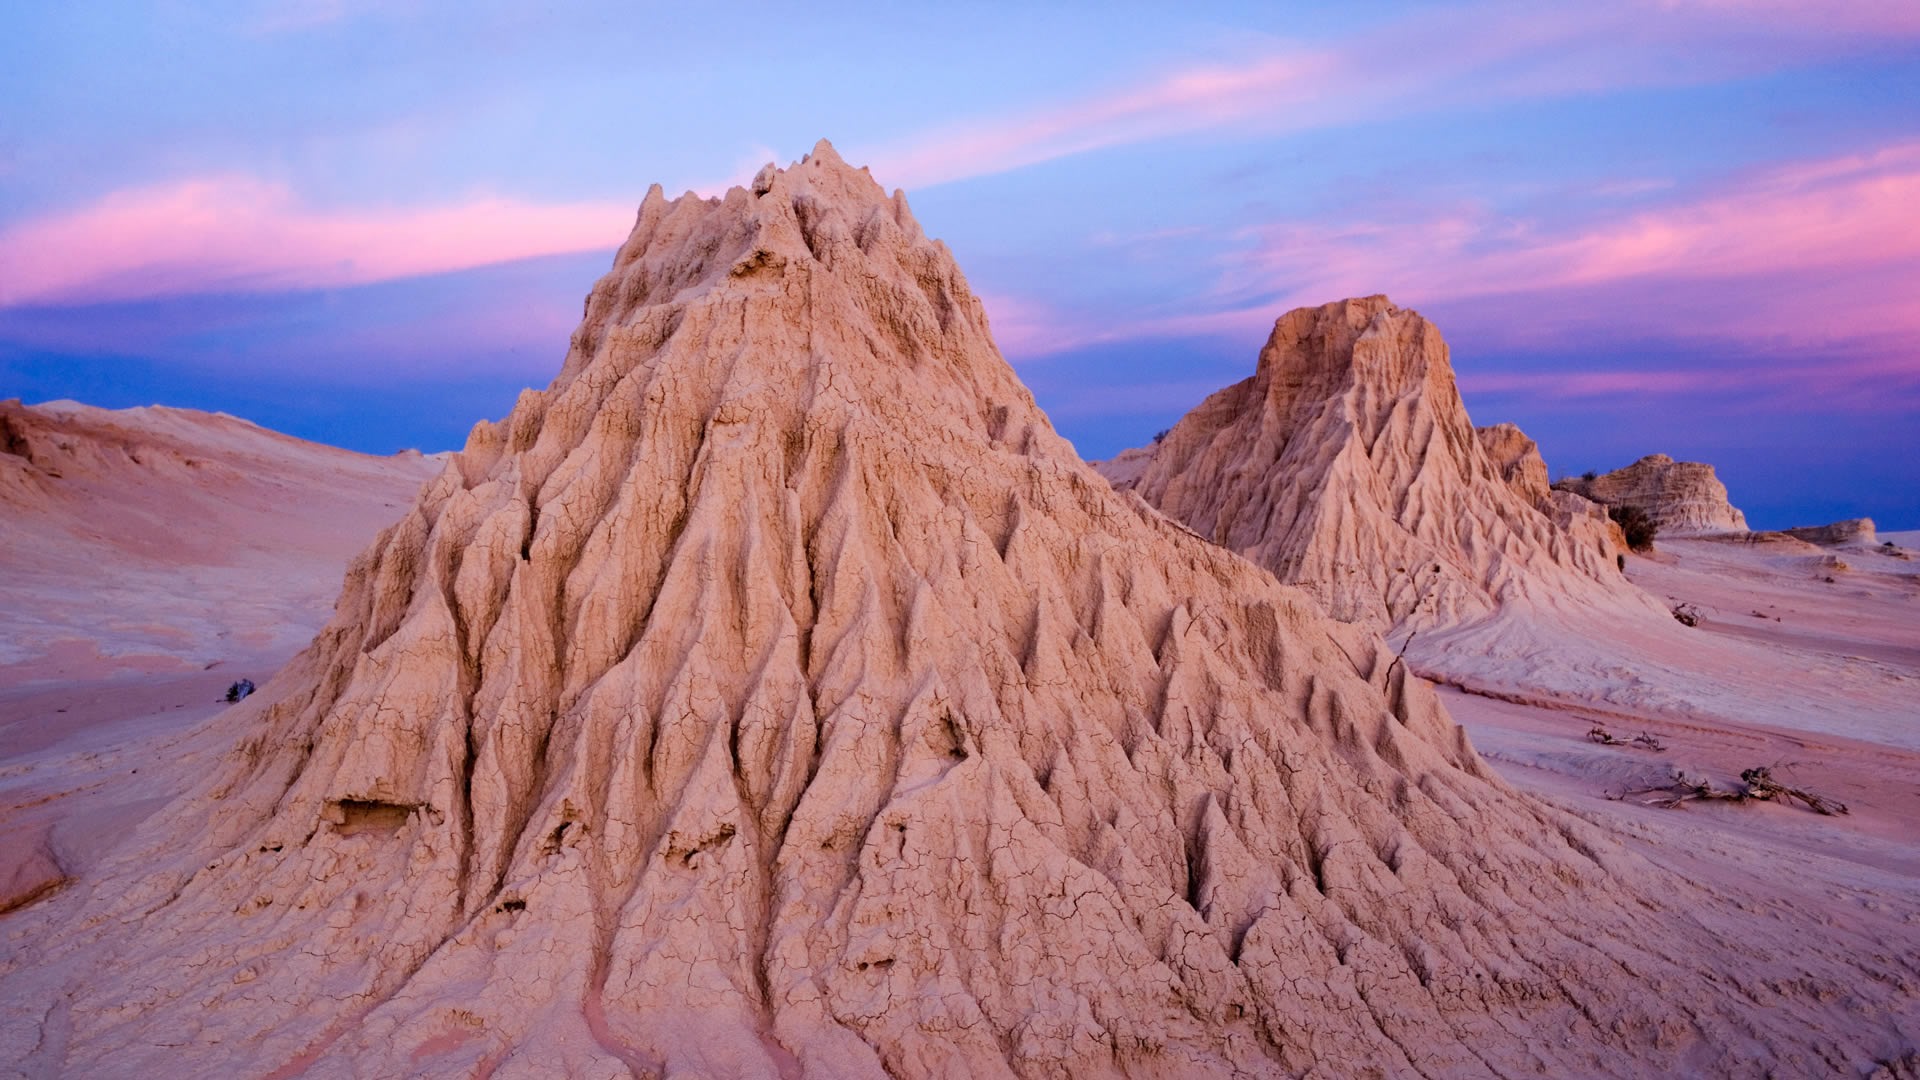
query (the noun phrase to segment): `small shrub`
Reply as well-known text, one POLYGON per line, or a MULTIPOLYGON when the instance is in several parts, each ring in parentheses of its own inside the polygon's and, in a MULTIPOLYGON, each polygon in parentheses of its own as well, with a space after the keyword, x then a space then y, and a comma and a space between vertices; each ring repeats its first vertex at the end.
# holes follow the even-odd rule
POLYGON ((1657 534, 1657 526, 1643 508, 1630 505, 1616 505, 1608 508, 1609 517, 1620 526, 1631 550, 1643 552, 1651 549, 1657 534))
POLYGON ((1153 436, 1152 442, 1157 444, 1163 441, 1170 433, 1170 429, 1162 429, 1153 436))
POLYGON ((1585 482, 1590 483, 1597 479, 1597 473, 1593 470, 1586 470, 1581 476, 1581 480, 1585 482))

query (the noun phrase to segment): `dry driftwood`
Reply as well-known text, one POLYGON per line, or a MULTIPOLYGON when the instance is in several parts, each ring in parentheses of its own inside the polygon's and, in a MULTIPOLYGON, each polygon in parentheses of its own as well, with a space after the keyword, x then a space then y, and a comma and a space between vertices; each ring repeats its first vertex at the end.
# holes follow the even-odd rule
POLYGON ((1779 801, 1797 800, 1822 815, 1847 814, 1849 809, 1843 804, 1808 791, 1781 784, 1772 777, 1770 767, 1759 766, 1742 771, 1741 778, 1751 799, 1779 801))
POLYGON ((1662 740, 1652 734, 1643 732, 1625 740, 1616 736, 1601 725, 1595 724, 1586 735, 1589 741, 1604 745, 1624 746, 1658 752, 1664 752, 1666 748, 1662 740))
POLYGON ((1643 804, 1673 809, 1691 801, 1729 801, 1739 803, 1753 801, 1787 802, 1797 800, 1821 815, 1848 814, 1845 804, 1803 789, 1787 786, 1774 779, 1769 766, 1757 766, 1742 771, 1740 785, 1732 787, 1719 787, 1709 778, 1690 776, 1676 769, 1668 784, 1622 792, 1613 798, 1622 799, 1638 796, 1653 796, 1640 800, 1643 804))

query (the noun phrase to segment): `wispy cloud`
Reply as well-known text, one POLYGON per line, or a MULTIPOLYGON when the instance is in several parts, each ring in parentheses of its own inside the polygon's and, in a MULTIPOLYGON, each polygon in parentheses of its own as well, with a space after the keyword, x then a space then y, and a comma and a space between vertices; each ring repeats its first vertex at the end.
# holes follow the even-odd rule
POLYGON ((1657 0, 1656 7, 1667 13, 1731 20, 1761 29, 1810 33, 1823 37, 1855 35, 1879 38, 1920 36, 1920 7, 1909 0, 1849 0, 1839 3, 1828 0, 1657 0))
POLYGON ((1852 357, 1802 354, 1768 358, 1765 362, 1749 362, 1733 373, 1710 362, 1693 367, 1646 370, 1591 369, 1556 365, 1542 371, 1462 371, 1460 388, 1468 394, 1513 396, 1536 402, 1640 401, 1649 404, 1676 399, 1711 401, 1718 412, 1775 412, 1785 405, 1796 411, 1817 409, 1858 414, 1910 413, 1920 399, 1920 365, 1889 355, 1852 357))
POLYGON ((376 14, 387 14, 413 6, 406 0, 276 0, 242 25, 243 30, 256 35, 268 36, 306 32, 376 14))
POLYGON ((288 187, 239 176, 219 176, 113 194, 86 208, 15 225, 0 234, 0 306, 135 299, 196 292, 229 291, 251 292, 361 284, 498 263, 526 257, 615 248, 632 224, 634 207, 611 203, 540 204, 501 198, 481 198, 450 205, 399 209, 322 209, 307 205, 288 187))
POLYGON ((1302 50, 1264 57, 1239 66, 1194 67, 1139 85, 1065 104, 942 128, 872 153, 874 172, 886 182, 912 188, 1005 171, 1082 152, 1244 120, 1257 110, 1303 111, 1319 97, 1321 84, 1333 75, 1340 58, 1334 54, 1302 50))
POLYGON ((1920 140, 1853 155, 1780 165, 1675 197, 1664 204, 1573 224, 1498 216, 1480 207, 1449 207, 1411 218, 1339 222, 1283 221, 1247 230, 1253 246, 1229 265, 1212 297, 1216 311, 1125 327, 1132 336, 1178 333, 1258 334, 1285 308, 1381 291, 1414 306, 1512 296, 1523 304, 1509 321, 1516 341, 1609 325, 1619 336, 1679 334, 1826 343, 1920 332, 1920 306, 1912 303, 1910 274, 1884 270, 1920 264, 1920 140), (1643 306, 1621 311, 1619 287, 1634 285, 1679 298, 1654 296, 1643 306), (1703 286, 1715 296, 1709 305, 1698 301, 1703 286))
POLYGON ((1075 99, 936 128, 863 154, 883 181, 913 188, 1004 172, 1085 152, 1198 132, 1229 130, 1236 136, 1271 135, 1443 108, 1634 87, 1684 85, 1740 74, 1795 66, 1895 39, 1920 38, 1920 5, 1908 0, 1863 0, 1842 4, 1800 0, 1642 0, 1577 6, 1486 2, 1464 10, 1428 11, 1339 42, 1285 44, 1238 62, 1188 66, 1075 99))

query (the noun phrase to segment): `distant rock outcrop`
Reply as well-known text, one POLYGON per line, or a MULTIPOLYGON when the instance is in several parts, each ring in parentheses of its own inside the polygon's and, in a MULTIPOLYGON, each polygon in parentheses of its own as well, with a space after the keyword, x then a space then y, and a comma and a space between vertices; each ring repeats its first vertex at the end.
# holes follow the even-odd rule
POLYGON ((1821 526, 1794 527, 1783 530, 1786 534, 1797 539, 1824 546, 1858 545, 1873 545, 1878 541, 1874 522, 1869 517, 1841 521, 1821 526))
MULTIPOLYGON (((333 622, 286 672, 225 715, 237 743, 192 798, 149 820, 104 878, 23 911, 0 992, 33 1016, 0 1026, 0 1056, 30 1075, 427 1075, 680 1077, 1546 1075, 1679 1075, 1736 1055, 1794 1075, 1864 1063, 1885 1041, 1856 1046, 1821 1026, 1836 1011, 1896 983, 1897 958, 1826 959, 1784 939, 1755 950, 1755 916, 1625 853, 1590 824, 1518 794, 1490 773, 1432 695, 1374 636, 1330 621, 1300 592, 1109 487, 1055 433, 991 342, 984 311, 943 245, 925 238, 906 207, 822 143, 807 160, 712 200, 649 193, 554 382, 488 425, 352 569, 333 622)), ((1449 495, 1468 481, 1504 491, 1466 426, 1356 399, 1331 398, 1325 436, 1353 419, 1426 453, 1385 459, 1393 485, 1376 489, 1356 463, 1321 474, 1355 496, 1429 499, 1410 532, 1428 545, 1454 513, 1494 582, 1572 546, 1529 508, 1449 495)), ((1285 322, 1276 356, 1315 335, 1355 345, 1363 366, 1431 363, 1438 335, 1381 305, 1285 322)), ((1371 541, 1372 504, 1337 523, 1355 555, 1426 556, 1411 540, 1371 541)), ((1594 549, 1554 571, 1602 581, 1594 549)))
POLYGON ((1308 590, 1338 619, 1407 630, 1467 622, 1521 600, 1545 608, 1584 603, 1646 603, 1614 566, 1615 542, 1599 516, 1555 504, 1534 442, 1510 424, 1476 433, 1460 398, 1444 340, 1429 321, 1378 296, 1292 311, 1277 321, 1252 377, 1213 395, 1181 420, 1157 444, 1096 465, 1118 488, 1135 491, 1167 515, 1308 590))
POLYGON ((1707 463, 1679 462, 1664 454, 1652 454, 1621 469, 1591 477, 1564 478, 1553 486, 1609 506, 1637 506, 1648 514, 1663 535, 1683 535, 1719 532, 1743 532, 1748 528, 1744 514, 1730 504, 1727 490, 1707 463))

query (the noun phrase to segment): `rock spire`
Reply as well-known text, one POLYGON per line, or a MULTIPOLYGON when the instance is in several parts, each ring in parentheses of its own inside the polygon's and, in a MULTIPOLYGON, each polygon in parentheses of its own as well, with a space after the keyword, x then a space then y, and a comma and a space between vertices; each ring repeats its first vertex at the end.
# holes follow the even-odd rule
POLYGON ((1644 604, 1637 591, 1621 579, 1603 517, 1554 508, 1536 448, 1514 427, 1476 434, 1457 390, 1446 344, 1431 322, 1380 295, 1290 311, 1277 321, 1252 376, 1209 397, 1149 449, 1150 462, 1123 456, 1125 472, 1106 466, 1109 477, 1201 535, 1244 555, 1315 596, 1335 618, 1409 631, 1473 621, 1518 603, 1549 610, 1595 603, 1644 604))

